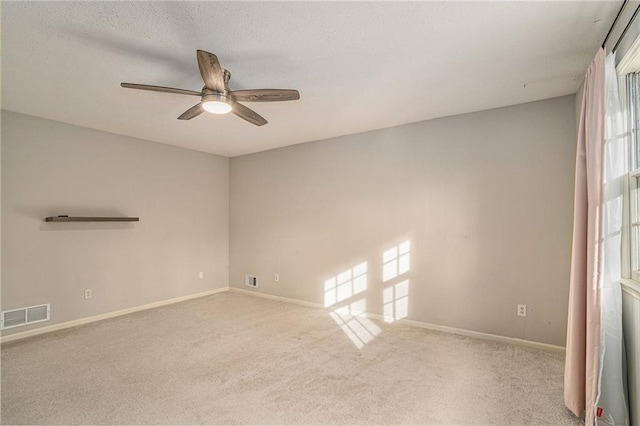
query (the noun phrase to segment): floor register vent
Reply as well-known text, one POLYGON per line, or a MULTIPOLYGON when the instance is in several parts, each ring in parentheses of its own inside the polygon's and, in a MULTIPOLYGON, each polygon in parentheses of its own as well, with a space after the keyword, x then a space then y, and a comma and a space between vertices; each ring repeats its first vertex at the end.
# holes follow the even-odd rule
POLYGON ((50 304, 41 305, 23 308, 5 311, 1 311, 0 326, 2 330, 49 320, 50 318, 50 304))

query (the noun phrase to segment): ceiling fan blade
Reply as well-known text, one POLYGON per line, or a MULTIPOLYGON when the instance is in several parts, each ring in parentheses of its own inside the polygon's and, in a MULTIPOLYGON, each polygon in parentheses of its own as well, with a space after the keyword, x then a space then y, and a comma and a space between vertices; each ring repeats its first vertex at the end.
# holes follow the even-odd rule
POLYGON ((219 92, 224 92, 225 87, 223 71, 219 63, 218 59, 214 54, 201 50, 197 50, 197 57, 199 69, 206 88, 219 92))
POLYGON ((299 100, 300 96, 298 90, 280 89, 255 89, 253 90, 240 90, 231 92, 236 101, 253 102, 267 102, 284 101, 299 100))
POLYGON ((189 95, 201 96, 203 93, 190 90, 174 88, 159 86, 147 85, 128 83, 121 83, 121 87, 126 88, 144 90, 169 93, 189 95))
POLYGON ((237 102, 231 102, 232 108, 232 112, 239 117, 257 126, 261 126, 267 124, 267 120, 249 108, 237 102))
POLYGON ((180 120, 189 120, 203 113, 205 111, 202 107, 201 103, 199 103, 190 108, 177 118, 180 120))

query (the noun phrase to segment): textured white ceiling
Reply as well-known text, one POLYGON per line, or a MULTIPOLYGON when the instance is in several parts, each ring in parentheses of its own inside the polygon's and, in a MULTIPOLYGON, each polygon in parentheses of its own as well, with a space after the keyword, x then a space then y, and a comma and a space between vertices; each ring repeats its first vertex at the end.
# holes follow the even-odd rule
POLYGON ((622 3, 618 2, 279 2, 7 2, 2 2, 2 109, 227 156, 235 156, 310 141, 451 115, 532 101, 574 93, 622 3), (202 84, 196 61, 196 48, 214 52, 231 75, 231 89, 268 88, 295 88, 301 92, 301 101, 277 103, 246 103, 270 122, 259 128, 231 115, 221 117, 205 114, 187 122, 175 119, 199 99, 195 97, 122 89, 120 81, 201 90, 202 84))

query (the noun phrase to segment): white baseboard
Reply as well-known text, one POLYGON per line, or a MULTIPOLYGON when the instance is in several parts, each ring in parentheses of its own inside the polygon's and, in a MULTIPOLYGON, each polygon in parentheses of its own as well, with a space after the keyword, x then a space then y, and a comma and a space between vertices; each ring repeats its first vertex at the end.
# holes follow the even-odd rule
POLYGON ((304 301, 303 300, 284 297, 272 295, 255 291, 243 289, 239 288, 229 287, 229 291, 253 296, 268 299, 310 307, 314 308, 325 309, 324 305, 316 303, 304 301))
MULTIPOLYGON (((292 298, 282 297, 245 289, 230 287, 221 288, 195 294, 152 303, 113 312, 88 317, 27 331, 0 337, 0 343, 8 342, 33 336, 90 323, 127 314, 158 307, 228 291, 282 302, 295 304, 318 309, 329 310, 321 304, 292 298)), ((444 326, 417 321, 401 319, 393 322, 395 323, 422 328, 492 341, 501 342, 547 350, 558 351, 565 351, 564 347, 521 339, 444 326)), ((366 313, 366 317, 378 320, 384 321, 384 316, 366 313)))
POLYGON ((136 312, 163 306, 202 297, 214 294, 228 291, 230 287, 223 287, 221 288, 207 291, 185 296, 178 297, 170 299, 143 305, 103 314, 92 316, 44 327, 8 335, 0 337, 0 343, 8 342, 51 332, 103 320, 136 312))
MULTIPOLYGON (((400 319, 393 322, 395 323, 454 334, 487 340, 512 344, 540 349, 564 352, 565 347, 521 339, 468 330, 411 320, 400 319)), ((253 296, 273 300, 326 310, 331 310, 320 304, 296 299, 277 296, 239 288, 229 287, 229 291, 253 296)), ((369 318, 384 321, 385 319, 382 315, 366 313, 365 316, 369 318)))
MULTIPOLYGON (((401 319, 393 322, 396 323, 437 331, 460 335, 470 337, 499 342, 508 343, 516 345, 531 347, 540 349, 564 352, 566 347, 515 338, 468 330, 422 322, 410 320, 401 319)), ((373 314, 367 314, 367 317, 380 320, 384 320, 384 316, 373 314)))

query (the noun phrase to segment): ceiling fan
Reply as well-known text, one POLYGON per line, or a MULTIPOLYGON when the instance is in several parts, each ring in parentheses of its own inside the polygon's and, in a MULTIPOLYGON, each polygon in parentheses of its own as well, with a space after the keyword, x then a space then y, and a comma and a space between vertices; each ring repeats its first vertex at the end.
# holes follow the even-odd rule
POLYGON ((196 96, 201 96, 201 102, 190 108, 177 118, 181 120, 189 120, 205 112, 216 114, 225 114, 231 112, 243 119, 255 125, 260 126, 267 124, 267 120, 249 108, 238 102, 269 102, 298 100, 300 96, 298 90, 280 89, 262 89, 240 90, 233 91, 229 90, 228 83, 231 76, 229 71, 221 67, 216 55, 202 50, 197 50, 197 61, 202 78, 205 84, 201 92, 176 88, 128 83, 121 83, 122 87, 127 88, 196 96))

